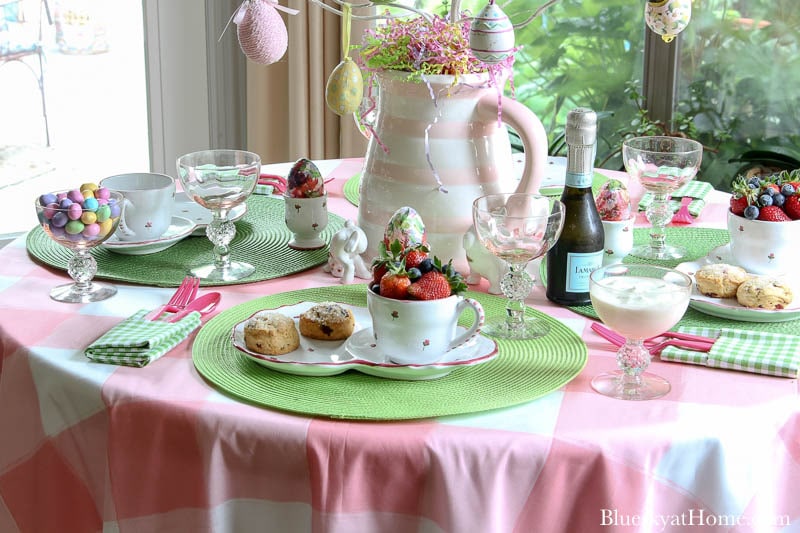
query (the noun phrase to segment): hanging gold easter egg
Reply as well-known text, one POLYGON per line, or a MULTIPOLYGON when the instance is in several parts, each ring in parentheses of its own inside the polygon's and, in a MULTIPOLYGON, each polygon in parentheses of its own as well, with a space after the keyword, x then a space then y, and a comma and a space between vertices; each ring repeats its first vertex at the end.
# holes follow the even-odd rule
POLYGON ((508 17, 500 7, 491 2, 472 19, 469 35, 470 48, 474 56, 483 62, 491 64, 501 62, 513 53, 515 44, 514 28, 508 17))
POLYGON ((363 78, 359 67, 354 63, 350 57, 346 58, 336 66, 327 81, 325 95, 328 108, 338 115, 342 116, 357 112, 363 96, 363 78))

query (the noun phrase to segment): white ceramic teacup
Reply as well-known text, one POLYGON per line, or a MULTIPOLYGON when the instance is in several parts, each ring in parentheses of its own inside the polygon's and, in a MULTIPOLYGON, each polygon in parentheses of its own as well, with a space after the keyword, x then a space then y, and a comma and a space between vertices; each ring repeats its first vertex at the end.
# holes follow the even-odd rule
POLYGON ((621 262, 628 254, 633 247, 635 214, 630 219, 618 221, 602 220, 604 231, 604 249, 603 266, 621 262))
POLYGON ((122 241, 142 242, 160 238, 168 229, 172 221, 175 190, 175 180, 168 175, 152 173, 127 173, 104 178, 99 185, 120 192, 124 198, 125 208, 115 235, 122 241))
POLYGON ((730 236, 730 248, 733 262, 750 273, 764 275, 776 275, 785 274, 794 271, 800 245, 800 219, 789 222, 773 222, 757 220, 750 220, 734 214, 729 209, 728 214, 727 225, 730 236))
POLYGON ((454 295, 441 299, 423 301, 419 300, 402 300, 386 298, 368 290, 367 297, 368 307, 372 320, 373 333, 378 347, 391 361, 400 364, 430 364, 440 361, 449 351, 466 343, 480 332, 485 320, 485 313, 480 303, 472 299, 454 295), (473 323, 467 330, 459 334, 457 327, 459 318, 468 308, 476 315, 473 323))
POLYGON ((328 226, 327 194, 318 197, 306 198, 296 198, 285 195, 285 222, 289 230, 293 233, 293 237, 288 244, 290 248, 301 250, 312 250, 324 247, 326 243, 320 237, 320 233, 328 226))

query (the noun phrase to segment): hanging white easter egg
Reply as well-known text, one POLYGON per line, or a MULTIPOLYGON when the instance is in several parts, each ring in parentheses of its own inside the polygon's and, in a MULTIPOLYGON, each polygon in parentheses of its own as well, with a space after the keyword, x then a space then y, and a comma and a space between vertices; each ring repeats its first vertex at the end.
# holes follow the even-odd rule
POLYGON ((474 56, 485 63, 499 63, 513 53, 515 42, 513 25, 507 16, 500 7, 491 2, 473 18, 470 29, 470 48, 474 56))
POLYGON ((325 93, 327 105, 331 111, 341 116, 347 115, 358 111, 363 95, 363 78, 360 68, 347 56, 343 61, 336 66, 328 79, 325 93))
POLYGON ((282 17, 269 1, 259 0, 251 0, 243 3, 234 20, 237 25, 237 32, 241 49, 249 60, 260 64, 271 64, 282 58, 288 47, 288 33, 282 17))
POLYGON ((667 43, 671 42, 677 35, 687 27, 691 19, 692 4, 691 0, 664 0, 655 2, 650 0, 645 3, 645 20, 648 27, 655 33, 661 36, 663 41, 667 43))

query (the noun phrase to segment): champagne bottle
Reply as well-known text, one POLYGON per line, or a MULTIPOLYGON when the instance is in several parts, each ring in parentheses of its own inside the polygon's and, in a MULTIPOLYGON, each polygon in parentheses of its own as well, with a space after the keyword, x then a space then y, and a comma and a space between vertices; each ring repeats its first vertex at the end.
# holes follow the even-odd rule
POLYGON ((546 260, 547 274, 546 298, 556 303, 569 306, 590 304, 589 274, 602 265, 604 250, 604 231, 592 193, 593 163, 596 150, 597 114, 589 108, 575 108, 568 113, 566 121, 567 167, 565 185, 561 198, 565 206, 565 219, 562 233, 555 245, 548 251, 546 260))

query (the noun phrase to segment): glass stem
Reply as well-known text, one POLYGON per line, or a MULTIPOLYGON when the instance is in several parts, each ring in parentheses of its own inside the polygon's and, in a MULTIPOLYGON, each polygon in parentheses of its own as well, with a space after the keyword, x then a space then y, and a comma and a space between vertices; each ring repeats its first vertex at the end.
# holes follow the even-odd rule
POLYGON ((84 294, 89 292, 92 287, 92 279, 96 273, 97 267, 94 257, 89 253, 88 249, 77 249, 68 264, 68 273, 75 282, 72 291, 84 294))
POLYGON ((533 280, 525 270, 526 263, 509 264, 509 270, 504 276, 501 282, 501 289, 503 293, 508 299, 506 305, 507 317, 506 322, 509 329, 513 331, 517 331, 522 329, 524 325, 525 307, 524 299, 528 296, 533 288, 533 280))
POLYGON ((218 212, 213 212, 211 223, 207 226, 206 231, 207 236, 214 246, 214 262, 217 269, 226 269, 230 267, 230 252, 229 245, 236 233, 236 229, 234 224, 218 212))
POLYGON ((640 375, 649 366, 651 358, 649 352, 645 347, 642 339, 628 339, 625 344, 621 347, 617 353, 617 362, 619 367, 624 373, 623 381, 627 384, 638 384, 641 380, 640 375))
POLYGON ((652 226, 650 232, 651 241, 650 243, 651 247, 655 252, 660 254, 665 249, 666 234, 665 227, 670 221, 673 215, 672 211, 669 205, 670 195, 663 193, 653 193, 654 199, 650 206, 646 209, 646 215, 648 220, 652 226))

